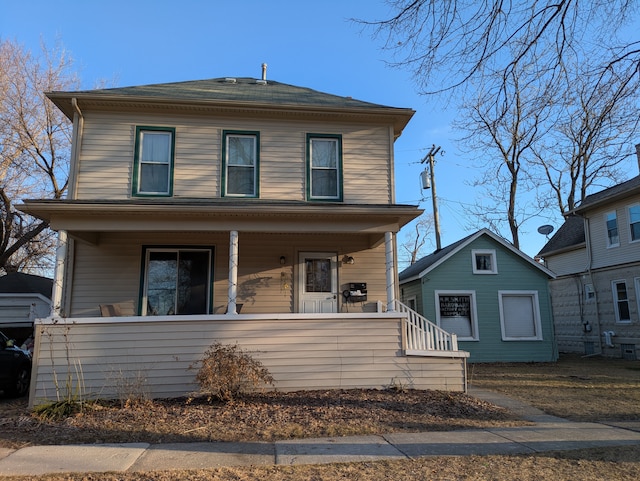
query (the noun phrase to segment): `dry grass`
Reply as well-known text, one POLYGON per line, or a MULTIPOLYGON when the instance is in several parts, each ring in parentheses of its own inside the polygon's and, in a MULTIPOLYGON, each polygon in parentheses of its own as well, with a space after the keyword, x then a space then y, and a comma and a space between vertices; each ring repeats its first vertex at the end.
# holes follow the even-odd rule
MULTIPOLYGON (((75 436, 85 432, 92 436, 98 435, 100 423, 108 427, 106 433, 132 434, 126 430, 126 423, 139 423, 138 436, 145 432, 168 439, 179 434, 184 440, 207 439, 236 439, 240 435, 252 439, 269 439, 411 430, 438 430, 514 423, 503 410, 460 394, 354 390, 345 392, 329 391, 317 396, 307 393, 250 397, 232 405, 211 405, 205 410, 206 403, 171 403, 155 402, 144 409, 143 404, 122 409, 117 405, 106 405, 59 423, 58 427, 75 436), (195 432, 185 433, 186 424, 172 428, 173 410, 194 426, 195 432), (202 433, 212 421, 222 431, 214 436, 202 433), (261 427, 253 431, 249 429, 249 424, 261 427)), ((10 477, 6 480, 72 481, 89 480, 139 481, 194 480, 242 481, 271 480, 291 481, 312 480, 334 481, 343 480, 543 480, 633 480, 640 479, 640 446, 629 446, 532 455, 448 457, 310 466, 232 467, 207 470, 137 473, 57 475, 36 477, 10 477)), ((640 420, 640 362, 563 356, 557 364, 493 364, 471 365, 469 371, 472 383, 479 387, 499 391, 532 404, 550 413, 580 421, 618 420, 640 420)), ((16 433, 21 424, 28 427, 35 421, 20 407, 0 399, 0 444, 9 445, 40 441, 38 433, 46 433, 50 428, 42 424, 24 438, 16 433)))
POLYGON ((469 381, 475 386, 503 393, 509 396, 523 401, 551 414, 575 421, 611 421, 640 420, 640 361, 635 361, 595 357, 585 358, 575 355, 563 355, 558 363, 500 363, 469 365, 469 381))

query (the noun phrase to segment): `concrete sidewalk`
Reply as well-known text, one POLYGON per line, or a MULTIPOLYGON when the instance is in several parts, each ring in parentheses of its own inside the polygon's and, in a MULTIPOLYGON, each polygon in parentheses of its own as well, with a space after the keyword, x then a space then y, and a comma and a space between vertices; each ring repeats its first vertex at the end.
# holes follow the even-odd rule
POLYGON ((0 475, 33 475, 68 472, 114 472, 213 468, 225 466, 321 464, 325 463, 417 458, 422 456, 513 454, 636 444, 640 444, 640 425, 634 423, 611 426, 598 423, 574 423, 547 415, 536 409, 492 392, 470 389, 471 395, 508 408, 523 418, 535 422, 533 426, 442 432, 410 433, 263 442, 231 443, 213 442, 150 445, 146 443, 50 446, 30 446, 18 450, 0 449, 0 475))

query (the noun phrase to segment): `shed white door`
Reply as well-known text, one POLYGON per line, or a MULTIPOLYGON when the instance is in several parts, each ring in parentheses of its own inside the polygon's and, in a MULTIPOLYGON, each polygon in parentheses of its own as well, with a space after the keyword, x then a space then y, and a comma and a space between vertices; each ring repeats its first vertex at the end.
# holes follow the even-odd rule
POLYGON ((334 253, 300 253, 299 260, 299 311, 306 313, 333 313, 337 312, 338 297, 337 274, 337 255, 334 253))

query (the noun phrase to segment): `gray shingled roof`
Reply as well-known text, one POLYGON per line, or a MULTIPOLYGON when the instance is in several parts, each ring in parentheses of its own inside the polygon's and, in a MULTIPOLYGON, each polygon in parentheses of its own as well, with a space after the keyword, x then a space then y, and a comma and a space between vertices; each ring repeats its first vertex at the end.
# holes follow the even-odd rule
POLYGON ((16 272, 0 277, 0 293, 6 294, 7 293, 14 294, 37 293, 41 294, 50 300, 52 294, 53 280, 48 278, 19 272, 16 272))
POLYGON ((478 234, 476 232, 458 241, 432 253, 420 259, 410 266, 399 273, 399 280, 401 281, 418 275, 423 271, 443 258, 453 251, 459 246, 464 243, 470 238, 478 234))
POLYGON ((539 256, 543 256, 552 252, 560 251, 574 246, 578 246, 585 243, 584 221, 582 217, 575 215, 570 215, 565 218, 564 223, 538 253, 539 256))
POLYGON ((84 97, 99 98, 119 98, 168 100, 181 101, 209 101, 274 105, 281 106, 285 105, 315 107, 327 107, 353 109, 388 109, 413 112, 409 109, 392 107, 321 92, 308 88, 295 86, 271 80, 265 82, 251 78, 216 78, 212 79, 102 89, 67 92, 48 92, 47 96, 60 106, 59 100, 75 97, 79 99, 84 97))
POLYGON ((631 195, 636 191, 640 192, 640 175, 629 180, 585 197, 577 208, 573 209, 575 213, 583 212, 599 204, 601 204, 631 195))

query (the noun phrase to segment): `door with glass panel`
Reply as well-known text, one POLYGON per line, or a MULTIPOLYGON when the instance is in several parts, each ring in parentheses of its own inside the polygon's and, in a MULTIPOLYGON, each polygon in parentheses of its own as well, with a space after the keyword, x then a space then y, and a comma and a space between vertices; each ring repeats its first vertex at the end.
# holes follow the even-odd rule
POLYGON ((337 264, 337 255, 334 253, 307 253, 300 253, 299 260, 299 312, 310 313, 337 313, 338 305, 337 264))

